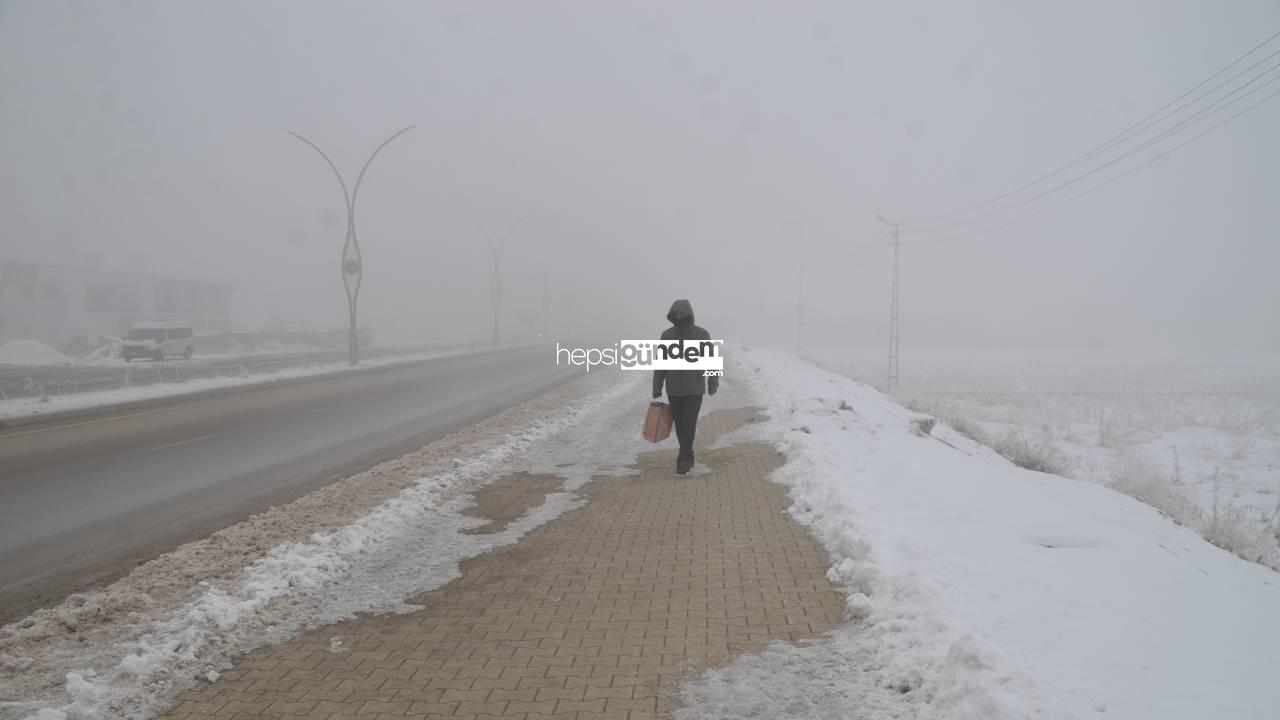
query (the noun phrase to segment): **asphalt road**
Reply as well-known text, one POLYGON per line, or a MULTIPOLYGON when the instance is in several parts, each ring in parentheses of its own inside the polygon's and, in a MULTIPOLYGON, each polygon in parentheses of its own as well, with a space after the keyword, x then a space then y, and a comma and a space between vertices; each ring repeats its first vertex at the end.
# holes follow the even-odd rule
POLYGON ((0 431, 0 623, 10 621, 70 594, 121 577, 136 565, 268 507, 401 454, 543 392, 575 375, 556 365, 544 348, 526 348, 438 359, 202 399, 177 400, 170 405, 0 431))

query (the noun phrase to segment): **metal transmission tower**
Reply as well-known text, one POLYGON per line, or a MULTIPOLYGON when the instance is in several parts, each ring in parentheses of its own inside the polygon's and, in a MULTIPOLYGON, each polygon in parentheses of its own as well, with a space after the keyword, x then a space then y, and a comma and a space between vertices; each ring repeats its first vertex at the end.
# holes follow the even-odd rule
POLYGON ((285 131, 312 148, 325 160, 336 178, 344 195, 347 218, 346 236, 342 252, 341 271, 349 309, 349 361, 352 366, 359 363, 359 343, 357 325, 357 307, 359 292, 362 285, 363 271, 362 255, 356 231, 355 213, 359 190, 366 171, 381 151, 394 140, 417 126, 411 125, 396 132, 381 143, 366 160, 350 193, 341 173, 331 159, 316 144, 292 130, 285 131))
POLYGON ((890 307, 890 326, 888 372, 888 380, 887 385, 889 390, 895 389, 899 382, 899 328, 900 306, 900 223, 891 222, 877 214, 877 218, 887 225, 892 231, 893 262, 892 273, 890 307))

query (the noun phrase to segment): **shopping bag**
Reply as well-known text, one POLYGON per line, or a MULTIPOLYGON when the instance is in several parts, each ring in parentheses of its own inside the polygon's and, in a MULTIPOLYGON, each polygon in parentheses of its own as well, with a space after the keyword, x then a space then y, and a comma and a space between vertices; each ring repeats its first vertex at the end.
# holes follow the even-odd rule
POLYGON ((654 401, 650 403, 646 416, 643 429, 643 437, 650 442, 655 443, 660 442, 670 435, 673 424, 673 420, 668 403, 654 401))

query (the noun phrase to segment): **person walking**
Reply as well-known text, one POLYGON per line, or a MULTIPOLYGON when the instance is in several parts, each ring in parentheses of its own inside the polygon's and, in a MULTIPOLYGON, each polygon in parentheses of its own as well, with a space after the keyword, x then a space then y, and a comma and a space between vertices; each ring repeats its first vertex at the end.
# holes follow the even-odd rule
MULTIPOLYGON (((702 370, 654 370, 652 396, 656 399, 661 397, 665 385, 676 434, 680 448, 676 465, 676 474, 686 474, 694 465, 694 453, 693 449, 697 421, 704 394, 717 394, 719 377, 705 378, 702 370)), ((694 315, 690 302, 686 299, 679 299, 674 301, 666 317, 673 324, 661 334, 661 340, 711 340, 711 335, 707 330, 694 324, 694 315)))

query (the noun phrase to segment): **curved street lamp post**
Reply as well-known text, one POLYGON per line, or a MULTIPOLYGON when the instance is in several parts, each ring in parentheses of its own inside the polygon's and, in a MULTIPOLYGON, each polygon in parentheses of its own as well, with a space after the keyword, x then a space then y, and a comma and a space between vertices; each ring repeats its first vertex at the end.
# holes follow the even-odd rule
POLYGON ((500 346, 500 331, 499 327, 502 298, 501 265, 501 255, 509 238, 515 230, 533 215, 525 216, 510 226, 504 234, 500 242, 495 244, 491 236, 476 222, 465 216, 462 218, 470 224, 484 237, 491 252, 491 277, 490 300, 492 315, 492 344, 495 349, 500 346))
POLYGON ((396 132, 381 143, 368 158, 361 169, 353 188, 349 192, 341 173, 333 162, 316 144, 292 130, 285 131, 312 148, 325 160, 336 178, 343 192, 347 216, 347 230, 342 252, 341 271, 349 309, 349 359, 351 366, 359 362, 359 347, 357 325, 357 304, 363 276, 362 255, 356 231, 355 214, 358 193, 365 173, 378 154, 391 142, 417 125, 411 125, 396 132))

